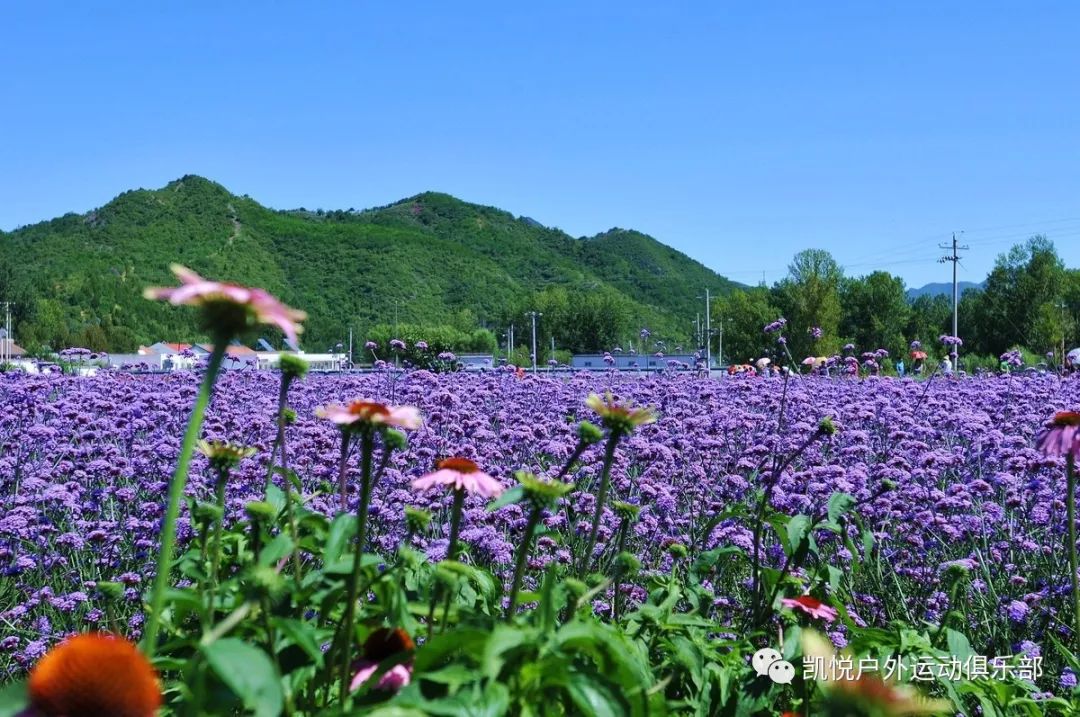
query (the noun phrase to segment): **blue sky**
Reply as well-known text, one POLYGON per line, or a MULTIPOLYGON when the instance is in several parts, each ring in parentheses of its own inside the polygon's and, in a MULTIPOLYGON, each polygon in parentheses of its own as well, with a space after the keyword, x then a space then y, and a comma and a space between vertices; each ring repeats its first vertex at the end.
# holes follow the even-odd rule
POLYGON ((0 229, 99 206, 124 189, 159 186, 186 173, 201 174, 273 207, 362 208, 434 189, 531 217, 579 236, 618 226, 645 231, 740 282, 776 281, 795 252, 808 246, 829 249, 852 275, 886 268, 915 285, 951 278, 935 244, 965 229, 961 279, 981 280, 1001 250, 1035 232, 1048 234, 1070 266, 1080 266, 1080 59, 1076 46, 1080 4, 1065 3, 622 2, 605 3, 360 2, 4 3, 0 13, 0 229))

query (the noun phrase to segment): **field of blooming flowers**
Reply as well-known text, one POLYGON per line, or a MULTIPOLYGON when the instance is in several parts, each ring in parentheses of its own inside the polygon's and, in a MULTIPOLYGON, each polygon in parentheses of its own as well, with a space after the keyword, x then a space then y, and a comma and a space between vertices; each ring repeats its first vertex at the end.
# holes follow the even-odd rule
MULTIPOLYGON (((955 380, 703 379, 680 375, 643 377, 608 374, 555 378, 503 372, 437 375, 420 371, 359 376, 310 376, 292 388, 288 454, 310 508, 330 514, 336 509, 339 436, 333 423, 316 418, 315 407, 357 396, 418 407, 426 420, 392 460, 370 502, 371 538, 377 550, 391 553, 406 536, 405 506, 428 508, 435 516, 430 532, 408 538, 435 561, 446 556, 449 497, 413 492, 408 484, 448 454, 471 459, 509 486, 518 468, 544 475, 567 460, 576 445, 576 422, 590 416, 582 397, 598 390, 656 410, 660 419, 626 439, 613 465, 612 498, 640 506, 640 515, 623 547, 640 558, 644 573, 672 571, 671 543, 701 549, 753 547, 753 529, 730 510, 750 499, 750 481, 769 456, 806 445, 823 417, 831 418, 838 432, 803 448, 774 482, 772 506, 790 514, 823 511, 832 492, 843 491, 864 502, 846 540, 824 540, 822 549, 838 569, 834 588, 856 625, 937 622, 950 601, 943 578, 950 564, 971 572, 963 607, 968 637, 978 653, 992 655, 1045 650, 1051 637, 1068 637, 1062 469, 1035 451, 1032 437, 1051 412, 1080 404, 1080 383, 1049 376, 955 380), (843 570, 858 550, 871 569, 843 570)), ((139 635, 141 598, 153 570, 168 480, 200 378, 192 372, 162 376, 36 377, 11 374, 0 377, 0 625, 0 667, 11 674, 21 672, 62 636, 91 627, 139 635), (118 600, 94 589, 100 581, 126 586, 118 600)), ((276 374, 236 374, 222 376, 204 427, 206 437, 253 446, 257 452, 234 470, 226 487, 226 523, 242 520, 244 504, 263 495, 278 395, 276 374)), ((482 499, 467 500, 460 537, 472 561, 508 578, 526 516, 518 504, 488 512, 482 499)), ((572 496, 572 510, 549 512, 526 582, 548 561, 569 564, 573 558, 564 537, 587 534, 600 460, 588 454, 573 464, 568 478, 585 489, 572 496)), ((711 582, 721 619, 747 597, 747 569, 733 560, 719 564, 711 582)), ((213 473, 199 456, 187 491, 205 500, 213 493, 213 473)), ((605 509, 597 538, 600 548, 615 539, 620 520, 605 509)), ((646 597, 640 581, 625 588, 630 604, 646 597)), ((611 612, 611 594, 600 594, 593 605, 598 613, 611 612)), ((353 461, 348 479, 355 505, 360 471, 353 461)), ((178 530, 181 542, 193 535, 186 509, 178 530)), ((845 629, 841 623, 828 634, 836 645, 845 645, 845 629)), ((779 544, 766 546, 767 556, 780 565, 784 554, 779 544)))

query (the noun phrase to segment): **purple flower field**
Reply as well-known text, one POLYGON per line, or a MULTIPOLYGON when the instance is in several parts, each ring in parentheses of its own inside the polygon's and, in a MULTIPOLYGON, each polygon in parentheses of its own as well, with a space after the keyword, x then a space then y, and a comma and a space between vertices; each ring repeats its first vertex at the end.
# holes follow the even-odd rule
MULTIPOLYGON (((1033 447, 1033 434, 1054 411, 1080 405, 1080 383, 1051 376, 945 380, 791 378, 786 387, 783 379, 703 379, 679 374, 639 378, 625 375, 517 376, 509 372, 437 375, 421 371, 401 375, 312 376, 295 384, 289 399, 298 419, 289 429, 289 465, 301 478, 309 506, 334 514, 340 433, 332 423, 315 418, 316 406, 361 397, 420 408, 425 423, 394 458, 371 503, 371 534, 376 550, 393 551, 405 535, 404 506, 430 507, 436 517, 431 534, 412 538, 436 560, 446 555, 449 495, 411 492, 408 483, 448 455, 470 458, 509 487, 513 471, 524 467, 540 474, 558 469, 576 446, 576 423, 596 417, 583 404, 587 394, 604 391, 658 411, 659 421, 640 428, 621 445, 613 472, 612 498, 643 507, 628 547, 650 571, 670 571, 669 543, 681 542, 694 552, 715 547, 752 548, 753 532, 744 520, 709 520, 748 499, 759 469, 775 451, 791 451, 807 442, 823 417, 831 417, 839 432, 809 445, 781 474, 772 495, 772 506, 789 513, 816 513, 836 490, 866 500, 891 480, 898 486, 860 507, 844 541, 823 533, 818 541, 834 566, 849 564, 852 550, 861 551, 865 568, 837 572, 854 599, 846 608, 858 625, 939 618, 948 601, 939 584, 947 567, 959 561, 973 576, 966 612, 972 644, 984 655, 1036 650, 1052 635, 1067 632, 1068 572, 1064 548, 1064 471, 1060 463, 1043 458, 1033 447)), ((19 673, 70 632, 109 627, 138 635, 141 598, 152 576, 167 487, 200 378, 192 372, 165 376, 106 374, 91 378, 0 375, 0 624, 0 670, 19 673), (126 592, 117 605, 94 588, 101 581, 124 583, 126 592)), ((241 520, 246 501, 262 499, 280 378, 268 373, 228 373, 221 378, 204 428, 205 437, 252 445, 259 451, 235 470, 227 489, 227 521, 241 520)), ((471 561, 492 567, 506 578, 527 516, 519 504, 490 513, 481 499, 470 497, 461 534, 471 561)), ((572 511, 558 510, 547 516, 526 583, 546 561, 572 561, 564 536, 586 534, 602 456, 593 446, 568 476, 585 490, 571 495, 572 511)), ((734 556, 715 571, 712 586, 721 610, 746 598, 750 569, 734 556)), ((187 492, 199 501, 211 497, 213 478, 204 458, 196 458, 187 492)), ((600 529, 598 550, 613 538, 618 520, 608 513, 600 529)), ((778 564, 784 553, 770 536, 763 547, 778 564)), ((186 542, 193 534, 185 509, 178 536, 186 542)), ((354 502, 359 482, 356 461, 350 461, 354 502)), ((643 597, 643 587, 626 586, 631 601, 643 597)))

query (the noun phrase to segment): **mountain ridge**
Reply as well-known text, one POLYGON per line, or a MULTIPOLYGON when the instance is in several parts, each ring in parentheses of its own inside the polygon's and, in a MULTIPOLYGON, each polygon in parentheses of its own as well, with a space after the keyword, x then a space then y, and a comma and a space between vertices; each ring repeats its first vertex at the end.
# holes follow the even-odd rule
POLYGON ((498 208, 469 202, 431 190, 378 207, 344 210, 272 209, 199 175, 186 175, 157 189, 128 189, 97 209, 65 215, 0 233, 0 291, 16 298, 18 335, 45 346, 68 342, 105 350, 130 350, 142 342, 203 338, 189 312, 139 299, 142 286, 173 283, 166 266, 176 261, 210 277, 264 287, 310 315, 304 342, 312 346, 337 341, 351 328, 359 334, 378 324, 398 323, 498 326, 545 292, 567 291, 578 301, 594 292, 607 296, 625 316, 622 331, 648 326, 654 333, 677 340, 689 338, 698 295, 706 286, 721 294, 737 286, 690 257, 641 232, 616 228, 582 239, 498 208))

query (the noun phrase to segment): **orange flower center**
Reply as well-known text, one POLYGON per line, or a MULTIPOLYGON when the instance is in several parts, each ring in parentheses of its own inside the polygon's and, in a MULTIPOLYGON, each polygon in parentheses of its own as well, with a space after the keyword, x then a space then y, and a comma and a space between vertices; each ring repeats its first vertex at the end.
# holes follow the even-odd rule
POLYGON ((459 457, 451 457, 442 460, 437 464, 438 470, 446 469, 456 471, 460 473, 470 473, 479 471, 479 467, 474 461, 459 457))
POLYGON ((161 703, 161 694, 153 668, 136 647, 122 638, 90 633, 76 636, 55 647, 40 660, 30 675, 28 687, 31 702, 38 712, 47 716, 101 714, 116 717, 152 717, 161 703))
POLYGON ((397 653, 414 651, 415 646, 409 635, 402 628, 378 628, 371 633, 364 644, 362 652, 364 659, 374 662, 379 662, 397 653))
POLYGON ((391 412, 385 405, 377 403, 364 401, 354 401, 349 406, 348 410, 350 414, 360 416, 369 419, 374 416, 388 416, 391 412))
POLYGON ((815 598, 808 596, 802 596, 796 599, 796 601, 803 606, 809 609, 816 609, 822 607, 823 603, 815 598))
POLYGON ((1051 425, 1055 427, 1080 426, 1080 412, 1070 411, 1061 411, 1056 413, 1051 421, 1051 425))

